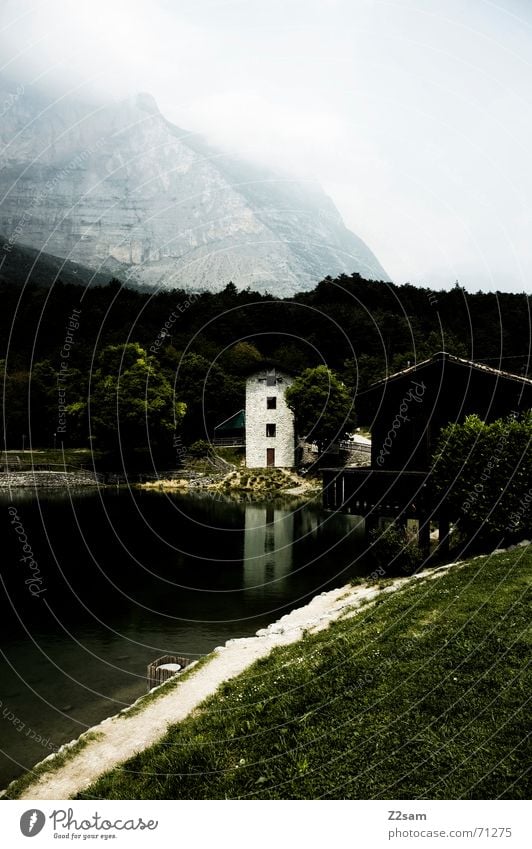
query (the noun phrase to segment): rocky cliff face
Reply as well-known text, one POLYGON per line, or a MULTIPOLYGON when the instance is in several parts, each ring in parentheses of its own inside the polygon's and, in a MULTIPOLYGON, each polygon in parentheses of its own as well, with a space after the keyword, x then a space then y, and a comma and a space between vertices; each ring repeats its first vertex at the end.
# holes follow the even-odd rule
POLYGON ((0 94, 0 230, 12 244, 24 244, 143 284, 218 289, 230 282, 281 295, 312 287, 326 275, 357 272, 369 279, 388 279, 384 271, 367 246, 345 227, 334 205, 316 184, 298 182, 237 160, 208 147, 201 140, 167 122, 149 95, 142 95, 114 105, 96 105, 70 99, 52 103, 38 93, 4 84, 0 94))

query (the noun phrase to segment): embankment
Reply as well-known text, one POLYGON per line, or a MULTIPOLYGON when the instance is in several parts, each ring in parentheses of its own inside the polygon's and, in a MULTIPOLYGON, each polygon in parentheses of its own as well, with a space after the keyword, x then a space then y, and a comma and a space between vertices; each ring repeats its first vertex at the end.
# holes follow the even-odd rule
POLYGON ((76 748, 52 756, 29 777, 9 785, 7 797, 32 799, 97 798, 525 798, 527 793, 526 708, 530 690, 528 659, 530 650, 529 605, 532 545, 378 584, 349 586, 317 597, 251 638, 230 641, 181 678, 172 680, 128 710, 102 723, 76 748))

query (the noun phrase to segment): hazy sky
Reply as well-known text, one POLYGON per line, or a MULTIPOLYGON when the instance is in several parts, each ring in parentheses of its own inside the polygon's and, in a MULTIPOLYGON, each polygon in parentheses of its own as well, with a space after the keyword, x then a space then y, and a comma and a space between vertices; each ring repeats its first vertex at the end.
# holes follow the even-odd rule
POLYGON ((459 281, 469 289, 532 290, 532 0, 200 0, 0 0, 0 44, 4 73, 27 82, 39 74, 42 84, 117 97, 140 90, 152 92, 166 116, 182 127, 203 132, 211 142, 247 156, 318 179, 337 204, 348 226, 365 239, 394 280, 441 286, 459 281))

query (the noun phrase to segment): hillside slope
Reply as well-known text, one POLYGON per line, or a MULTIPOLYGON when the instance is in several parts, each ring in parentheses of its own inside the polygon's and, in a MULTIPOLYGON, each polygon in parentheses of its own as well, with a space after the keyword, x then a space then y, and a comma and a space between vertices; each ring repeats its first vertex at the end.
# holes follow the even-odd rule
POLYGON ((111 276, 108 272, 97 272, 79 263, 49 254, 21 244, 10 245, 7 238, 0 233, 0 284, 12 284, 20 286, 30 282, 43 287, 48 288, 60 281, 65 284, 84 285, 104 285, 110 282, 111 276), (2 245, 6 245, 8 249, 1 251, 2 245))
POLYGON ((102 778, 79 798, 273 798, 455 799, 528 798, 530 751, 527 721, 530 692, 530 581, 532 573, 532 545, 503 554, 477 558, 452 568, 435 580, 414 580, 398 592, 383 595, 357 615, 332 624, 327 630, 272 652, 238 678, 225 684, 195 715, 175 726, 160 742, 102 778))
POLYGON ((528 798, 529 739, 527 723, 530 686, 530 579, 532 572, 531 544, 501 554, 485 556, 404 579, 346 588, 317 596, 307 607, 296 610, 253 638, 234 640, 139 702, 134 707, 90 732, 87 738, 8 787, 7 798, 62 798, 80 788, 77 798, 199 799, 248 798, 457 799, 528 798), (91 777, 99 774, 105 761, 119 763, 119 751, 145 749, 88 786, 91 777), (162 736, 170 716, 183 718, 162 736), (141 742, 158 739, 154 746, 141 742))

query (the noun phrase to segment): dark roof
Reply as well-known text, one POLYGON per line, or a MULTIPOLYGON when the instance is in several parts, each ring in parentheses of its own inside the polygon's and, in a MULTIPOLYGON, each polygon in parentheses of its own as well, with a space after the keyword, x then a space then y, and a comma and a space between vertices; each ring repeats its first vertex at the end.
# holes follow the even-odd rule
POLYGON ((278 360, 267 357, 265 357, 259 362, 255 362, 249 363, 246 367, 242 368, 241 373, 244 377, 248 378, 254 376, 254 375, 264 371, 273 369, 289 376, 294 376, 298 373, 289 368, 287 368, 283 365, 280 365, 278 360))
POLYGON ((443 361, 463 366, 506 379, 509 379, 532 386, 532 379, 528 378, 498 369, 473 361, 467 360, 445 352, 438 352, 427 359, 407 368, 372 383, 367 391, 389 382, 415 373, 421 369, 437 361, 443 361))

